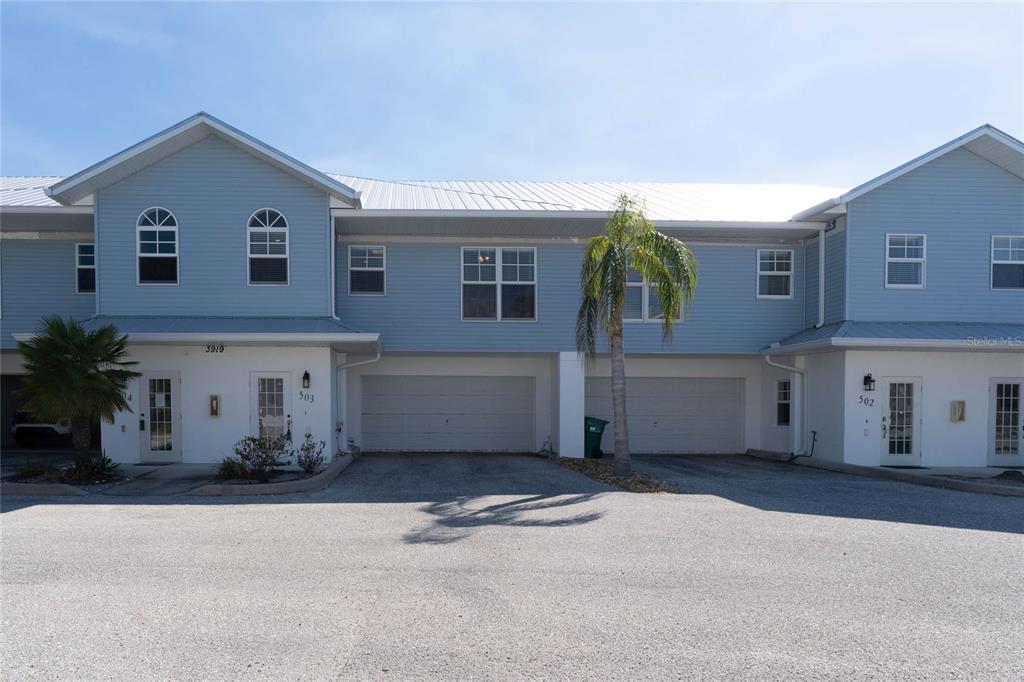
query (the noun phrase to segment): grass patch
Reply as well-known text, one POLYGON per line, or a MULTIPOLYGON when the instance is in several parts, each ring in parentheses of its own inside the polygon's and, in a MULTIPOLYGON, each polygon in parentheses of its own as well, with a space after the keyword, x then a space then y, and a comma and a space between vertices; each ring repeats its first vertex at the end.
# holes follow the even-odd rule
POLYGON ((681 489, 674 485, 652 477, 646 474, 635 472, 628 476, 615 476, 611 464, 599 459, 554 457, 553 461, 564 467, 583 474, 597 481, 620 488, 628 492, 641 493, 662 493, 681 494, 681 489))

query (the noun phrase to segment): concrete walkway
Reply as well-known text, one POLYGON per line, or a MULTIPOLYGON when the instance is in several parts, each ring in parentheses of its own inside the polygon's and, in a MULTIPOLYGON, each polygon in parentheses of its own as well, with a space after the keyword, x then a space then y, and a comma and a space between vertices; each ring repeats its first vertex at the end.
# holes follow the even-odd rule
POLYGON ((122 472, 130 479, 105 489, 100 494, 115 496, 159 496, 180 495, 198 487, 215 481, 218 468, 218 464, 171 464, 169 465, 122 465, 122 472))

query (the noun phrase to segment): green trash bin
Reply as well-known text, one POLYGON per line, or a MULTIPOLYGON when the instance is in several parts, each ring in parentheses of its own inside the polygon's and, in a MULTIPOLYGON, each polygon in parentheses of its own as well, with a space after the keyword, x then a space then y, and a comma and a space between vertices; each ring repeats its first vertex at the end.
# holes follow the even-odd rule
POLYGON ((584 452, 586 458, 601 458, 603 455, 600 446, 604 430, 609 422, 602 419, 591 417, 585 417, 585 447, 584 452))

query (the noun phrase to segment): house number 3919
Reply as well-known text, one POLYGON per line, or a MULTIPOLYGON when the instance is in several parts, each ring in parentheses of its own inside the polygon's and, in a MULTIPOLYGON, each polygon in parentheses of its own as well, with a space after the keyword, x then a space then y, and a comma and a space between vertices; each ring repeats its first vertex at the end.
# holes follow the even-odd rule
POLYGON ((225 353, 225 346, 222 344, 208 344, 205 348, 206 353, 225 353))

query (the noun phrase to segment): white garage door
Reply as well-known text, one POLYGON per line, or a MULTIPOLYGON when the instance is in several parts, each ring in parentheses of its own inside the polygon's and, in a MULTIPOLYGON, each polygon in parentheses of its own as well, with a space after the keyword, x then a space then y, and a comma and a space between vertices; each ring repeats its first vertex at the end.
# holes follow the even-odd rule
MULTIPOLYGON (((627 378, 627 410, 630 450, 637 453, 739 453, 743 446, 744 412, 744 380, 740 378, 627 378)), ((612 420, 610 378, 588 378, 586 382, 586 415, 612 420)), ((605 453, 613 452, 613 424, 608 424, 601 446, 605 453)))
POLYGON ((429 376, 401 376, 363 375, 362 380, 362 417, 363 449, 374 451, 483 451, 532 452, 537 450, 534 435, 535 390, 533 377, 429 376))

